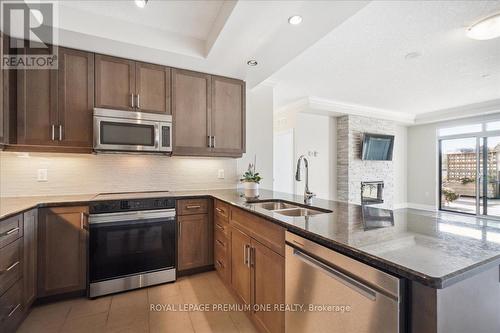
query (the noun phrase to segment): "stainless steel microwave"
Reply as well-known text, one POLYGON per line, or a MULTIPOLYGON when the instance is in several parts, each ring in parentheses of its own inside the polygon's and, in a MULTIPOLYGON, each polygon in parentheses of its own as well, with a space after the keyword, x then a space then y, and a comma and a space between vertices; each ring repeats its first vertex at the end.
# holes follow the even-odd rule
POLYGON ((93 147, 95 151, 134 152, 159 153, 168 153, 172 152, 172 116, 170 115, 140 112, 95 108, 93 115, 94 142, 93 147))

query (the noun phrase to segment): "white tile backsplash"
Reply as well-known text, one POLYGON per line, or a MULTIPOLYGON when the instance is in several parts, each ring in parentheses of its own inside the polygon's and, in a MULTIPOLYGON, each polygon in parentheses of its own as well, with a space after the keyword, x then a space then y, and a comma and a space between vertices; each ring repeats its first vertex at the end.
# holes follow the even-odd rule
POLYGON ((79 154, 27 153, 0 152, 0 196, 62 195, 71 194, 87 194, 107 192, 205 189, 236 188, 238 177, 236 173, 236 160, 228 158, 201 158, 171 157, 150 155, 104 154, 79 154), (39 169, 47 169, 47 181, 39 182, 37 178, 39 169), (220 169, 224 169, 224 179, 217 178, 220 169))

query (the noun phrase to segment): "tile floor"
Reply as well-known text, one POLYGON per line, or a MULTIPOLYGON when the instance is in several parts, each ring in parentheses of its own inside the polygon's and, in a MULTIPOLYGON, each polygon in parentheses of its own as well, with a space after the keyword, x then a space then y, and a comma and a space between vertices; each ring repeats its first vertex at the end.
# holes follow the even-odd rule
POLYGON ((248 318, 241 312, 194 312, 168 311, 156 312, 150 311, 150 304, 164 304, 173 307, 177 304, 236 304, 235 300, 223 284, 215 272, 208 272, 178 279, 177 282, 90 300, 83 298, 65 301, 34 307, 17 332, 41 333, 46 332, 80 332, 84 333, 115 332, 175 332, 179 333, 190 332, 202 333, 217 332, 257 332, 248 318))

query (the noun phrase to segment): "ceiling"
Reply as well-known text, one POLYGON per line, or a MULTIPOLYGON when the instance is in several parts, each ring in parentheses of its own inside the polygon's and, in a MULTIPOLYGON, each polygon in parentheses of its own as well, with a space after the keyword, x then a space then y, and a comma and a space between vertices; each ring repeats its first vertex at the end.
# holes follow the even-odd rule
POLYGON ((53 24, 57 27, 59 44, 68 47, 79 48, 101 53, 243 79, 247 82, 247 87, 252 88, 262 82, 295 57, 312 45, 366 5, 369 1, 238 1, 234 0, 216 1, 174 1, 150 0, 144 8, 138 8, 132 0, 114 1, 58 0, 58 21, 53 24), (288 18, 298 13, 304 17, 304 23, 297 27, 288 24, 288 18), (260 64, 256 67, 249 67, 246 62, 251 59, 256 59, 260 64))
POLYGON ((244 79, 250 89, 262 83, 274 85, 276 111, 284 108, 311 109, 327 114, 355 113, 399 120, 408 123, 436 119, 436 115, 450 118, 500 110, 500 38, 486 41, 470 40, 465 35, 465 28, 483 17, 500 11, 500 0, 492 1, 416 1, 275 1, 241 0, 177 1, 150 0, 144 9, 137 8, 133 0, 114 1, 58 0, 57 31, 60 45, 144 61, 244 79), (286 20, 296 13, 303 17, 303 23, 294 27, 286 20), (249 59, 258 60, 258 66, 252 68, 246 64, 249 59))
POLYGON ((333 112, 344 107, 365 109, 367 114, 385 113, 389 116, 402 117, 406 120, 416 119, 434 112, 452 112, 454 107, 496 101, 496 111, 500 110, 500 38, 484 41, 471 40, 465 36, 465 29, 479 19, 500 11, 500 1, 373 1, 323 38, 291 61, 269 78, 276 83, 275 92, 276 107, 281 107, 302 101, 306 98, 309 104, 317 104, 333 112))

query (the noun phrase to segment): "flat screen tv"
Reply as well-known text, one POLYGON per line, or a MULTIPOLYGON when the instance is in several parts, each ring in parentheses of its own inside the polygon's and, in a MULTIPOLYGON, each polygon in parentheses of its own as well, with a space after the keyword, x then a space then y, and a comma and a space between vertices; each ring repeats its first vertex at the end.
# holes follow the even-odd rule
POLYGON ((394 135, 386 135, 365 133, 363 137, 362 149, 361 160, 369 160, 388 161, 392 160, 394 140, 394 135))

